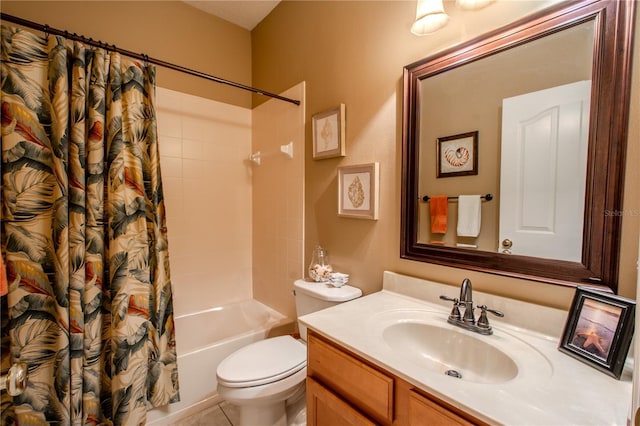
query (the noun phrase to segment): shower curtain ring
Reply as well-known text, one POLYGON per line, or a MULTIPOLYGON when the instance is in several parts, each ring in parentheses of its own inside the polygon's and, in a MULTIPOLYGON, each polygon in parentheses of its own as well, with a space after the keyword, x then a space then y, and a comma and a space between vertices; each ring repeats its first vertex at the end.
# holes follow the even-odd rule
POLYGON ((44 28, 45 38, 48 42, 49 36, 49 26, 46 24, 44 24, 44 28))

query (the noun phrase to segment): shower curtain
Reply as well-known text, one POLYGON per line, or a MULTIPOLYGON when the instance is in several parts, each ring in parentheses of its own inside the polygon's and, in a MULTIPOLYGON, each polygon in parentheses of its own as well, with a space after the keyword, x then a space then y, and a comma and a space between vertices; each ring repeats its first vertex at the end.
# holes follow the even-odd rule
POLYGON ((168 251, 154 107, 155 67, 59 37, 41 37, 23 30, 2 26, 2 140, 2 246, 10 292, 3 299, 2 333, 10 343, 10 361, 3 360, 3 368, 16 361, 28 363, 29 380, 26 392, 11 399, 3 393, 0 422, 4 425, 87 424, 144 425, 147 409, 179 400, 168 251))

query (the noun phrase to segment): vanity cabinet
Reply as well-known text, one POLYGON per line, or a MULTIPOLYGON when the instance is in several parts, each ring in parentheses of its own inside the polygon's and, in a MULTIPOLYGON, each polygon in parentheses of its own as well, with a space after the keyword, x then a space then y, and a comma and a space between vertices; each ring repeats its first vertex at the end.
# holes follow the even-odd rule
POLYGON ((353 353, 308 329, 307 425, 313 426, 358 425, 400 425, 405 426, 430 425, 472 425, 485 424, 439 400, 389 372, 372 364, 353 353))
POLYGON ((436 426, 443 425, 459 425, 464 426, 477 424, 470 421, 425 396, 413 390, 409 390, 408 395, 408 425, 432 425, 436 426))
POLYGON ((373 422, 331 391, 312 378, 308 376, 306 385, 307 391, 307 425, 324 425, 363 426, 373 426, 377 424, 373 422))

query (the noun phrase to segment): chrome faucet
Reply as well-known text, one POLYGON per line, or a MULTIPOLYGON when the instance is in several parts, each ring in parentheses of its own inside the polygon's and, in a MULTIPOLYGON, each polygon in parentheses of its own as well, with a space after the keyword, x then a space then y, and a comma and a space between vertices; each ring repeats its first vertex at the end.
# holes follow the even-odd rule
POLYGON ((460 291, 459 304, 464 307, 464 316, 462 321, 466 324, 475 324, 475 318, 474 314, 473 301, 472 288, 471 281, 467 278, 465 278, 461 285, 460 291))
POLYGON ((487 311, 499 317, 505 317, 502 312, 490 309, 485 305, 476 306, 481 310, 480 316, 476 323, 474 312, 472 288, 471 281, 466 277, 461 284, 459 299, 443 295, 440 296, 441 299, 454 302, 454 306, 448 318, 447 322, 471 331, 486 335, 492 335, 493 331, 488 320, 487 311), (464 314, 462 317, 459 308, 464 307, 464 314))

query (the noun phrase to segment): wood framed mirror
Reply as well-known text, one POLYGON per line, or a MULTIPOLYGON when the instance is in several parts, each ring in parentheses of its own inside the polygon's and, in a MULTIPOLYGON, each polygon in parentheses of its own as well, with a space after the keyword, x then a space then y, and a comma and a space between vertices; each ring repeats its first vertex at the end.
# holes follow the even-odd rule
MULTIPOLYGON (((572 2, 564 2, 465 43, 404 67, 403 114, 403 148, 401 209, 401 258, 563 285, 590 284, 617 293, 622 202, 631 74, 631 56, 635 2, 612 0, 580 0, 572 2), (502 105, 484 106, 481 111, 492 110, 493 116, 480 123, 479 113, 470 113, 471 121, 458 121, 456 129, 436 129, 425 117, 431 104, 443 109, 452 96, 437 94, 428 87, 454 87, 455 83, 429 83, 469 69, 464 67, 479 66, 480 70, 471 79, 494 74, 488 63, 502 64, 499 69, 514 72, 519 66, 505 65, 500 57, 521 49, 520 57, 535 57, 535 47, 544 57, 552 39, 571 34, 583 39, 589 34, 586 43, 590 69, 584 80, 590 90, 587 102, 583 175, 580 179, 577 199, 579 230, 575 259, 541 255, 500 253, 500 236, 492 228, 498 229, 500 212, 494 206, 492 214, 486 215, 482 206, 482 233, 487 226, 489 247, 461 248, 453 241, 433 241, 424 236, 424 228, 428 226, 428 202, 422 200, 425 195, 491 194, 497 206, 501 200, 500 167, 501 131, 495 132, 498 146, 487 151, 486 131, 480 131, 478 153, 480 160, 478 175, 494 173, 493 188, 476 189, 473 182, 481 176, 453 177, 434 181, 425 163, 435 163, 435 150, 430 147, 438 137, 475 130, 483 126, 502 128, 502 105), (483 164, 483 157, 488 151, 495 163, 483 164), (447 193, 448 184, 459 193, 447 193)), ((552 59, 546 68, 565 69, 571 60, 565 64, 552 59)), ((467 98, 466 104, 475 104, 475 96, 467 98)), ((566 51, 585 50, 568 45, 566 51)), ((476 87, 486 86, 485 81, 476 81, 476 87)), ((530 90, 514 89, 516 95, 530 90)), ((549 169, 559 170, 563 165, 556 165, 549 169)), ((444 114, 455 115, 459 111, 451 111, 444 114)))

